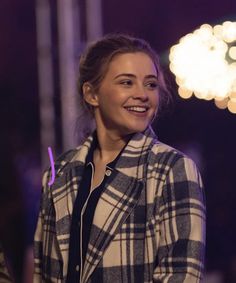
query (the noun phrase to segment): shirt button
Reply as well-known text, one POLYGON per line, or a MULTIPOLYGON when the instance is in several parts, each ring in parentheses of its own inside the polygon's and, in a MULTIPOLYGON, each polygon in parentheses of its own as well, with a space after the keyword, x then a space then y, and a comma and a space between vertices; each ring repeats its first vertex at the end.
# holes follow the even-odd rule
POLYGON ((79 265, 76 265, 76 268, 75 268, 78 273, 80 269, 79 265))
POLYGON ((107 169, 105 172, 106 176, 110 176, 112 172, 110 169, 107 169))

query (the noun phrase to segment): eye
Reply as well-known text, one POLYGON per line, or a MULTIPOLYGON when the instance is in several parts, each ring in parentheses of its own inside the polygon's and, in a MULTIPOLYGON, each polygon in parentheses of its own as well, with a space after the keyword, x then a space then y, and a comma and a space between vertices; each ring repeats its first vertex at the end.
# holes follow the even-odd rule
POLYGON ((144 85, 146 86, 150 89, 154 89, 153 90, 158 88, 158 83, 155 81, 152 81, 148 82, 144 85))
POLYGON ((123 80, 119 82, 121 83, 119 84, 126 86, 132 86, 133 84, 132 80, 123 80))

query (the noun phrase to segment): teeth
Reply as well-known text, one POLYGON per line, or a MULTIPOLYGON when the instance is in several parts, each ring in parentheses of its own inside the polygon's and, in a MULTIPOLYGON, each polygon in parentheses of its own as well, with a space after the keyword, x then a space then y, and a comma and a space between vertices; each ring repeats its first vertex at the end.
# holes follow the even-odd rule
POLYGON ((129 111, 144 112, 146 112, 147 108, 143 107, 127 107, 126 109, 129 111))

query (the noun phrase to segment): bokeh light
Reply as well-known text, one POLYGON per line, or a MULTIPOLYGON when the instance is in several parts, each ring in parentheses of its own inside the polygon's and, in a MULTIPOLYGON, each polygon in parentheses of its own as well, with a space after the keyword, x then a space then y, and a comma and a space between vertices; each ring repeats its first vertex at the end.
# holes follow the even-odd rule
POLYGON ((179 85, 178 92, 181 98, 186 99, 190 98, 193 95, 200 99, 210 100, 214 99, 216 106, 220 109, 227 109, 232 113, 236 113, 236 101, 235 97, 236 89, 236 22, 225 21, 222 25, 212 26, 208 24, 204 24, 191 33, 186 35, 179 40, 179 43, 171 47, 169 56, 170 64, 170 70, 176 75, 176 83, 179 85))

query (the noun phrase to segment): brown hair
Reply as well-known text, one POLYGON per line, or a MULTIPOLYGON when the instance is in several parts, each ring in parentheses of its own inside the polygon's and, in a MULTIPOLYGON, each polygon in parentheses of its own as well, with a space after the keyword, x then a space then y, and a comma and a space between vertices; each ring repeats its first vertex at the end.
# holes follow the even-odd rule
POLYGON ((83 98, 83 85, 85 82, 89 82, 95 90, 99 89, 101 83, 107 72, 109 64, 114 57, 119 54, 142 52, 148 55, 152 60, 156 68, 158 76, 160 92, 158 111, 169 97, 166 85, 160 65, 158 56, 156 53, 146 41, 142 39, 123 34, 109 34, 88 46, 88 47, 80 58, 79 67, 79 76, 77 85, 79 94, 80 105, 82 112, 79 118, 85 118, 83 122, 82 121, 83 126, 88 125, 82 131, 82 136, 86 137, 92 132, 95 127, 91 106, 87 104, 83 98))

